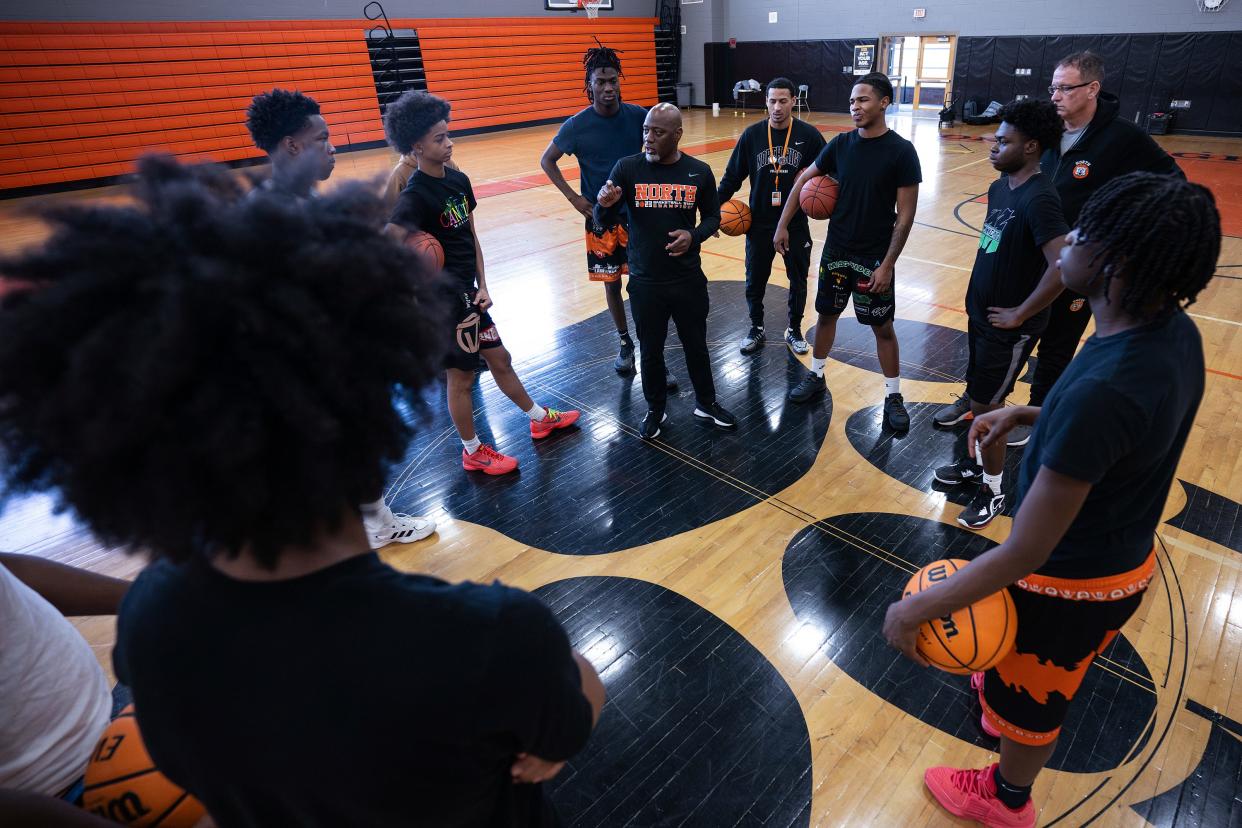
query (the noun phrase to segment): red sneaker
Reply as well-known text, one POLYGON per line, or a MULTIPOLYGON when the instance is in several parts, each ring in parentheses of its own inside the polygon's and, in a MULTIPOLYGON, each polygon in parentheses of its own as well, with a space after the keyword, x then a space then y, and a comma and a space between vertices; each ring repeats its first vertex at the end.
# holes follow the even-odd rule
MULTIPOLYGON (((971 673, 970 680, 970 687, 977 692, 982 706, 983 701, 984 673, 980 672, 971 673)), ((993 738, 999 738, 1001 734, 988 720, 986 714, 982 714, 980 720, 982 729, 985 734, 993 738)))
POLYGON ((574 424, 580 416, 580 412, 576 410, 560 411, 547 407, 545 417, 538 421, 531 421, 530 425, 531 437, 535 439, 541 439, 547 436, 554 430, 564 428, 574 424))
POLYGON ((518 465, 517 458, 501 454, 487 444, 481 444, 474 454, 468 454, 463 447, 462 458, 462 467, 468 471, 481 471, 489 475, 499 475, 508 473, 517 469, 518 465))
POLYGON ((1037 819, 1034 807, 1029 799, 1020 809, 1010 809, 997 796, 993 774, 996 768, 994 764, 982 769, 956 769, 948 767, 933 767, 925 771, 925 784, 941 806, 956 816, 971 819, 989 828, 1033 828, 1037 819))

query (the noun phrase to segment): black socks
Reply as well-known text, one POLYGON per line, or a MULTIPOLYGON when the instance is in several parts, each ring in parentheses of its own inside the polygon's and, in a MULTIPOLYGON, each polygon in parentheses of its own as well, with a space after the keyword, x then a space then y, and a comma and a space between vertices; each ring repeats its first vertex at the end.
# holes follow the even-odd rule
POLYGON ((1002 778, 998 764, 994 771, 994 782, 996 786, 998 799, 1008 807, 1015 810, 1021 808, 1029 801, 1032 790, 1031 786, 1020 787, 1011 785, 1002 778))

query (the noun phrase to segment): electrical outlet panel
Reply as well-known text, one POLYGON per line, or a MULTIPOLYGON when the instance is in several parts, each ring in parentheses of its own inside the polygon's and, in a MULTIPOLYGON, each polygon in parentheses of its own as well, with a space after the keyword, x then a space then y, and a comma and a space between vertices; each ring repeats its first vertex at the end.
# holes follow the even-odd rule
POLYGON ((1191 100, 1172 100, 1170 104, 1170 109, 1187 109, 1191 108, 1191 100))

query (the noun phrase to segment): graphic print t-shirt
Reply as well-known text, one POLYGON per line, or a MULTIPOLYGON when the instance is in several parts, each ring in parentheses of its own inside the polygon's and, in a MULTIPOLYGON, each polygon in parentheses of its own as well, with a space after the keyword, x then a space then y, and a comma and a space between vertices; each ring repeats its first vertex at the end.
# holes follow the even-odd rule
MULTIPOLYGON (((749 205, 752 215, 753 228, 775 229, 784 205, 790 196, 792 186, 799 173, 818 157, 826 142, 817 128, 798 119, 791 119, 790 126, 783 130, 771 130, 771 146, 769 142, 769 125, 767 118, 745 129, 736 145, 718 187, 721 202, 731 199, 745 177, 750 181, 749 205), (778 183, 781 194, 779 205, 772 205, 772 194, 778 183), (776 164, 780 164, 781 174, 776 175, 776 164)), ((809 222, 804 212, 798 211, 790 225, 806 227, 809 222)))
MULTIPOLYGON (((988 194, 988 209, 967 291, 966 308, 971 319, 981 325, 987 325, 988 307, 1018 307, 1035 290, 1048 265, 1041 246, 1068 233, 1057 193, 1048 176, 1036 174, 1014 190, 1010 188, 1008 175, 1004 175, 991 185, 988 194)), ((1041 331, 1047 324, 1049 309, 1044 309, 1012 332, 1021 334, 1041 331)))
POLYGON ((476 272, 476 256, 474 235, 469 223, 470 215, 477 205, 469 178, 462 172, 446 167, 444 178, 433 177, 420 170, 414 173, 400 196, 390 219, 392 223, 414 230, 421 230, 429 233, 439 241, 445 252, 445 270, 453 276, 462 290, 469 290, 475 286, 476 272))

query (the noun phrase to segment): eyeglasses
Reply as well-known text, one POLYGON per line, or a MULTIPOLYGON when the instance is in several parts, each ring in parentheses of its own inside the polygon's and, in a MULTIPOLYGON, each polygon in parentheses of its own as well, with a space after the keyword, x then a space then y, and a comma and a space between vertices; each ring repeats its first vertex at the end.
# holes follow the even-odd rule
POLYGON ((1053 96, 1059 92, 1063 94, 1077 88, 1088 86, 1095 81, 1086 82, 1072 85, 1061 84, 1048 87, 1048 93, 1053 96))

